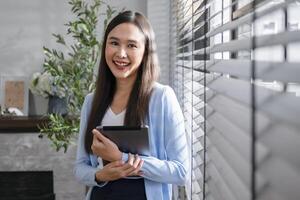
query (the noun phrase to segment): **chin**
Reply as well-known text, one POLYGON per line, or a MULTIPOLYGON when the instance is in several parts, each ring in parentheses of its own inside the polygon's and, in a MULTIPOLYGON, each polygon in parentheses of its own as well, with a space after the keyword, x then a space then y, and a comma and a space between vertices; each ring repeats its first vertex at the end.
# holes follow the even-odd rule
POLYGON ((125 73, 124 73, 116 72, 118 73, 113 73, 116 79, 125 79, 129 77, 129 74, 125 73))

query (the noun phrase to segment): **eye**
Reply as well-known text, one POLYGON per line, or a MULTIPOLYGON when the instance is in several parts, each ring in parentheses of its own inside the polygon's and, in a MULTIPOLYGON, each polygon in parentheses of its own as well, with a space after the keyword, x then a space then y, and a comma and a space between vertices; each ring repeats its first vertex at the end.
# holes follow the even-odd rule
POLYGON ((114 46, 117 46, 118 44, 119 43, 115 41, 111 41, 110 44, 114 46))
POLYGON ((128 47, 131 48, 137 48, 137 45, 133 44, 128 44, 128 47))

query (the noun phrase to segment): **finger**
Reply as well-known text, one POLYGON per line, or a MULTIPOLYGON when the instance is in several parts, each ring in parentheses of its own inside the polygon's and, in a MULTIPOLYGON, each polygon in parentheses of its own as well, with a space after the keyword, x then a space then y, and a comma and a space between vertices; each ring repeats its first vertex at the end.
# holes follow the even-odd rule
POLYGON ((96 138, 102 141, 106 141, 107 139, 101 132, 96 129, 93 129, 92 132, 95 137, 96 135, 96 138))
POLYGON ((101 151, 106 148, 105 147, 105 146, 103 142, 98 140, 99 139, 95 138, 92 143, 91 148, 92 152, 95 154, 98 152, 96 151, 101 151))
POLYGON ((92 145, 97 146, 105 144, 104 143, 104 142, 100 140, 94 135, 93 138, 92 145))
POLYGON ((136 174, 139 176, 143 176, 144 175, 143 171, 140 171, 136 174))
POLYGON ((133 157, 135 157, 135 159, 133 163, 134 168, 137 168, 139 164, 141 159, 140 158, 137 154, 133 157))
POLYGON ((120 169, 120 170, 124 172, 131 171, 133 171, 131 170, 135 168, 130 164, 128 162, 124 164, 120 169))
POLYGON ((93 138, 92 145, 96 145, 100 142, 99 141, 95 135, 93 135, 93 138))
POLYGON ((93 139, 91 147, 92 152, 95 153, 94 151, 95 151, 97 144, 98 143, 96 139, 95 138, 94 136, 93 139))
POLYGON ((144 163, 144 160, 141 159, 137 167, 137 170, 140 171, 144 163))
POLYGON ((129 166, 131 165, 128 163, 125 165, 123 170, 124 170, 124 174, 126 174, 126 176, 137 175, 138 175, 138 173, 140 170, 142 166, 144 161, 140 159, 140 163, 139 161, 137 168, 133 166, 129 166), (128 168, 126 167, 125 166, 128 165, 128 168))
POLYGON ((124 170, 125 177, 129 176, 134 175, 135 169, 132 165, 131 167, 126 169, 127 170, 124 170))
POLYGON ((135 170, 134 169, 131 165, 127 163, 123 163, 123 165, 112 167, 112 168, 115 172, 119 174, 119 178, 124 178, 130 175, 131 172, 135 170))
POLYGON ((132 167, 133 165, 134 160, 135 158, 133 157, 135 156, 130 153, 129 154, 129 157, 127 163, 131 165, 132 167))
POLYGON ((137 168, 135 168, 135 169, 132 173, 131 175, 137 175, 141 176, 142 172, 141 169, 144 162, 145 161, 141 160, 140 161, 138 164, 137 168))

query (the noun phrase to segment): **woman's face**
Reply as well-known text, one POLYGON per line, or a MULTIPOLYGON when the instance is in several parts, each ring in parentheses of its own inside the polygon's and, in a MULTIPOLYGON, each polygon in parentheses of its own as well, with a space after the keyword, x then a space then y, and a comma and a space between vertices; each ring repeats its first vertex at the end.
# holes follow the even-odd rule
POLYGON ((122 23, 115 27, 108 35, 106 43, 105 54, 106 63, 107 63, 111 71, 116 78, 117 79, 124 79, 135 78, 137 73, 137 69, 138 69, 142 61, 145 49, 145 38, 143 34, 135 24, 129 23, 122 23))

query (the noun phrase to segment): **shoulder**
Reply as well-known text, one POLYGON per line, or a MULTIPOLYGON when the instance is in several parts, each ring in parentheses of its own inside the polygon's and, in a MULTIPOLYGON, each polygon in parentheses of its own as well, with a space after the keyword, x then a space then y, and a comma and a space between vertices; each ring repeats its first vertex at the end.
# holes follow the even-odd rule
POLYGON ((177 99, 174 91, 173 88, 168 85, 164 85, 160 83, 156 82, 155 83, 153 88, 153 92, 152 95, 154 99, 159 98, 164 101, 170 99, 177 99))
POLYGON ((173 89, 168 85, 160 84, 162 83, 155 82, 153 88, 152 95, 154 96, 158 96, 162 97, 169 94, 170 93, 174 93, 173 89))
POLYGON ((181 120, 181 108, 179 104, 178 100, 174 91, 170 86, 161 84, 156 82, 154 86, 153 91, 150 102, 150 111, 155 114, 156 117, 158 113, 163 112, 165 116, 169 116, 169 119, 175 119, 173 115, 176 115, 176 120, 181 120))
POLYGON ((90 93, 85 96, 85 101, 90 102, 92 102, 94 94, 95 93, 90 93))
POLYGON ((177 98, 174 91, 170 86, 161 84, 157 82, 155 82, 152 93, 151 97, 151 101, 152 103, 158 105, 158 104, 169 105, 167 104, 171 105, 175 103, 173 102, 177 102, 177 98))
POLYGON ((92 105, 92 104, 94 93, 90 93, 86 95, 82 106, 82 109, 84 109, 88 111, 89 111, 92 105))

